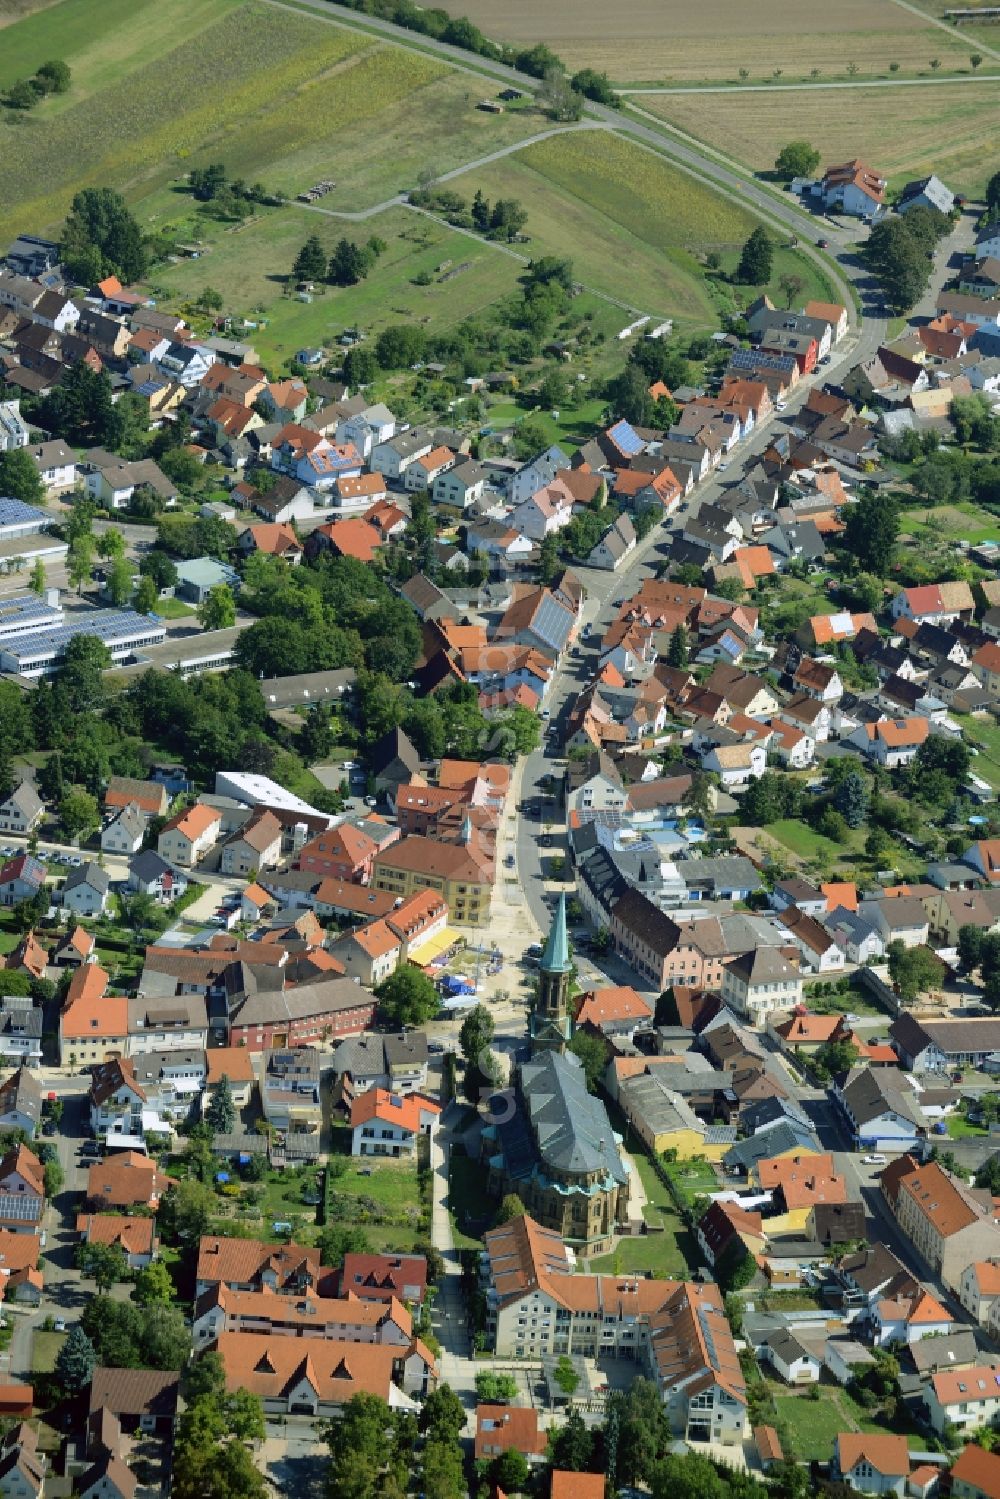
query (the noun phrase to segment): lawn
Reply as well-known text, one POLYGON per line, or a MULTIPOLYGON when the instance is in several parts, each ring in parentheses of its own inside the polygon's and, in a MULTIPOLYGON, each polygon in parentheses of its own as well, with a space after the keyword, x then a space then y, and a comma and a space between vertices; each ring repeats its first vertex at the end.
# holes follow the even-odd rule
POLYGON ((787 1426, 794 1444, 796 1458, 800 1461, 829 1461, 835 1436, 846 1427, 837 1403, 831 1399, 812 1400, 798 1396, 775 1394, 775 1405, 779 1420, 787 1426))
POLYGON ((197 615, 197 609, 174 597, 163 597, 158 600, 155 609, 156 614, 165 619, 171 620, 193 616, 197 615))
MULTIPOLYGON (((586 66, 607 72, 615 81, 736 79, 739 67, 746 66, 757 77, 769 77, 778 62, 789 76, 808 73, 813 66, 840 71, 852 57, 863 69, 882 59, 898 59, 904 67, 925 66, 931 57, 955 55, 965 64, 968 50, 891 0, 840 0, 835 9, 819 0, 797 0, 792 28, 784 0, 757 0, 753 6, 729 6, 724 10, 689 5, 682 0, 629 0, 615 9, 612 26, 603 0, 562 0, 546 5, 514 0, 500 9, 489 0, 454 0, 446 7, 456 14, 466 14, 490 36, 523 43, 548 42, 572 70, 586 66)), ((751 114, 764 112, 750 105, 751 114)))
POLYGON ((656 316, 671 315, 683 324, 715 324, 716 319, 709 291, 695 256, 697 251, 736 249, 757 224, 753 216, 651 152, 604 132, 558 136, 535 144, 500 162, 455 181, 454 187, 470 196, 479 185, 490 196, 516 196, 528 210, 529 253, 571 257, 576 276, 590 287, 656 316))
POLYGON ((0 189, 0 233, 52 227, 60 221, 73 193, 83 186, 112 185, 123 191, 158 228, 191 214, 192 200, 176 191, 189 167, 220 160, 232 174, 293 196, 323 176, 338 181, 323 206, 355 210, 371 205, 415 185, 421 170, 447 171, 534 132, 540 116, 530 109, 495 116, 476 109, 483 92, 478 81, 429 56, 319 18, 246 0, 173 0, 170 6, 115 0, 99 8, 91 0, 62 1, 5 29, 0 86, 25 76, 50 56, 64 57, 74 72, 69 92, 45 100, 28 115, 4 110, 0 119, 0 152, 6 164, 0 189))
POLYGON ((966 715, 954 714, 954 718, 961 726, 967 743, 976 751, 971 766, 972 772, 996 789, 1000 789, 1000 725, 990 716, 966 715))
POLYGON ((204 257, 157 269, 149 285, 157 299, 180 307, 209 284, 222 292, 226 312, 254 319, 253 341, 265 362, 283 363, 301 347, 331 345, 345 328, 357 326, 373 335, 394 322, 413 321, 440 331, 482 311, 513 290, 523 266, 493 245, 460 234, 437 221, 398 207, 360 225, 288 208, 269 213, 234 234, 220 234, 204 257), (355 287, 322 289, 308 302, 285 294, 285 281, 298 250, 310 234, 316 234, 328 253, 342 236, 359 243, 378 233, 387 248, 369 278, 355 287), (413 284, 429 275, 428 285, 413 284))
MULTIPOLYGON (((596 1273, 651 1273, 666 1278, 688 1278, 700 1260, 693 1238, 680 1217, 666 1188, 657 1175, 651 1162, 635 1139, 626 1132, 625 1143, 646 1195, 643 1216, 651 1231, 641 1236, 623 1238, 612 1253, 589 1260, 587 1268, 596 1273)), ((617 1130, 617 1121, 612 1117, 612 1122, 617 1130)))
POLYGON ((492 1225, 496 1213, 497 1203, 486 1191, 486 1173, 481 1163, 472 1159, 459 1148, 452 1146, 449 1158, 449 1184, 448 1205, 455 1248, 482 1248, 481 1237, 474 1236, 470 1231, 473 1227, 481 1229, 492 1225))
POLYGON ((36 1329, 33 1334, 32 1349, 32 1374, 47 1374, 53 1371, 60 1350, 68 1334, 36 1329))
POLYGON ((952 1139, 980 1138, 989 1135, 989 1130, 979 1125, 972 1124, 963 1115, 953 1115, 947 1118, 947 1134, 952 1139))
MULTIPOLYGON (((983 140, 1000 135, 1000 92, 995 84, 934 85, 931 81, 921 87, 791 90, 741 98, 740 93, 650 95, 641 99, 642 107, 756 170, 770 170, 782 146, 793 138, 810 140, 828 162, 861 157, 876 163, 898 187, 905 180, 936 172, 956 191, 974 195, 982 191, 991 166, 982 149, 983 140)), ((885 64, 858 54, 859 78, 885 64)))
POLYGON ((720 1184, 715 1171, 709 1162, 701 1159, 691 1159, 666 1164, 667 1173, 680 1193, 689 1204, 694 1198, 719 1190, 720 1184))
POLYGON ((783 819, 766 825, 764 830, 800 858, 806 860, 838 860, 863 847, 864 830, 849 832, 847 845, 842 845, 817 832, 798 819, 783 819))

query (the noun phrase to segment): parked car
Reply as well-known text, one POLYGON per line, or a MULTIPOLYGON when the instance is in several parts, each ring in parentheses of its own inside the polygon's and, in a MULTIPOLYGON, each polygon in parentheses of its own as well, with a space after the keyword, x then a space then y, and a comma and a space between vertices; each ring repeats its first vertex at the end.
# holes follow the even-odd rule
POLYGON ((862 1163, 868 1165, 887 1165, 887 1157, 882 1154, 874 1153, 862 1157, 862 1163))

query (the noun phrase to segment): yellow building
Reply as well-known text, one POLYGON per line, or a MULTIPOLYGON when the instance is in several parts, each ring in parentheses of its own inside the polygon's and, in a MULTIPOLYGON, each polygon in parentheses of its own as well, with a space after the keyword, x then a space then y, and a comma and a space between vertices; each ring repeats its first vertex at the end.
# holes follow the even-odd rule
POLYGON ((371 882, 374 887, 404 898, 426 889, 438 891, 447 903, 451 918, 456 924, 480 927, 488 923, 496 866, 480 833, 467 822, 463 826, 458 842, 442 842, 422 835, 409 835, 381 852, 374 861, 371 882))
POLYGON ((620 1083, 618 1101, 633 1128, 650 1152, 658 1155, 669 1150, 674 1151, 678 1160, 703 1159, 718 1164, 732 1144, 731 1132, 715 1131, 699 1119, 682 1096, 672 1090, 657 1073, 645 1073, 620 1083))

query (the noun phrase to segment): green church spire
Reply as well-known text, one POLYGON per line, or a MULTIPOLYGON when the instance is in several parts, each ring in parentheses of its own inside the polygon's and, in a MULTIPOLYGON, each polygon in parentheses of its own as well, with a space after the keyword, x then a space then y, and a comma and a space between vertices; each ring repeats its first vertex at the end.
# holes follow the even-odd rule
POLYGON ((541 972, 561 974, 569 973, 571 966, 567 931, 566 902, 565 892, 561 892, 556 910, 539 965, 541 972))

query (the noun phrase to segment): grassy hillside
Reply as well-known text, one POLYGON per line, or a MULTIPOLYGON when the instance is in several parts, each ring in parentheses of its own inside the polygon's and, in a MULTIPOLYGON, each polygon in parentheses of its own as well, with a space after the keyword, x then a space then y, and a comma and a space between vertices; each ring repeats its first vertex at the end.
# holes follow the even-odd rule
MULTIPOLYGON (((712 325, 727 297, 714 302, 697 256, 714 249, 735 262, 735 252, 758 222, 751 214, 650 152, 610 134, 591 133, 554 138, 528 147, 502 162, 455 182, 457 190, 471 192, 480 182, 490 195, 502 191, 522 199, 528 209, 529 252, 569 256, 581 281, 648 313, 673 315, 681 325, 712 325)), ((828 293, 806 261, 796 256, 795 271, 802 276, 807 295, 828 293)), ((793 268, 783 260, 777 276, 793 268)))

